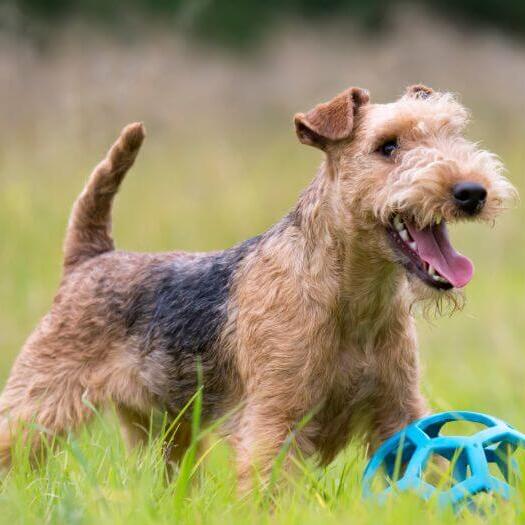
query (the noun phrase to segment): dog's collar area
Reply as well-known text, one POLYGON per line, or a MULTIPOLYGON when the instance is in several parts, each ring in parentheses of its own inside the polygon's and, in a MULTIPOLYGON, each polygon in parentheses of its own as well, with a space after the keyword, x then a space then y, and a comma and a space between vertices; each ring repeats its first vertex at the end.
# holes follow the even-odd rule
POLYGON ((413 238, 402 217, 398 213, 392 217, 389 225, 386 229, 389 238, 394 249, 401 257, 401 261, 403 265, 410 273, 414 274, 429 286, 439 290, 450 290, 454 286, 444 277, 430 264, 423 260, 418 253, 417 241, 413 238))

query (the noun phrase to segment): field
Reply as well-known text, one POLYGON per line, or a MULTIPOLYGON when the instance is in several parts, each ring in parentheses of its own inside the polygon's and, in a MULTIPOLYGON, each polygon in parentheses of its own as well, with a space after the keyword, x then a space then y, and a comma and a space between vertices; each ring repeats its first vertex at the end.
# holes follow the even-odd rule
MULTIPOLYGON (((61 244, 69 210, 89 172, 126 119, 144 118, 149 132, 147 142, 118 199, 114 217, 114 232, 119 248, 148 251, 177 249, 204 250, 223 248, 262 231, 285 214, 314 173, 321 156, 297 143, 289 126, 291 112, 279 105, 264 114, 271 105, 266 101, 259 113, 245 112, 252 99, 234 104, 229 122, 224 123, 225 108, 207 121, 203 111, 187 126, 191 110, 179 99, 182 117, 166 124, 158 113, 149 119, 132 105, 120 113, 103 117, 105 106, 97 105, 92 115, 89 105, 39 113, 31 123, 31 108, 38 106, 37 85, 24 91, 28 106, 20 105, 20 126, 3 129, 0 151, 0 230, 3 244, 0 253, 0 378, 3 382, 18 351, 37 319, 47 311, 60 276, 61 244)), ((229 450, 223 443, 208 442, 209 452, 199 466, 191 462, 169 484, 166 480, 158 444, 131 456, 126 453, 112 414, 100 418, 78 436, 72 436, 36 471, 29 469, 22 449, 14 469, 2 479, 0 490, 0 523, 130 524, 167 523, 313 523, 392 524, 449 523, 456 519, 451 512, 441 513, 434 504, 423 505, 410 498, 397 498, 381 509, 363 503, 360 497, 360 478, 364 464, 363 450, 355 443, 326 470, 304 465, 303 476, 290 481, 289 487, 270 501, 261 495, 238 500, 229 450)), ((525 213, 521 206, 505 214, 493 228, 482 225, 457 226, 452 232, 456 245, 476 263, 476 274, 467 291, 467 303, 463 312, 419 324, 425 391, 435 409, 465 409, 492 413, 525 431, 525 358, 525 230, 525 213)), ((502 157, 517 188, 525 193, 524 131, 512 118, 502 119, 499 106, 485 106, 491 101, 482 86, 478 96, 469 95, 477 117, 471 134, 502 157)), ((487 518, 468 514, 460 518, 465 523, 525 523, 522 504, 501 504, 487 518)), ((16 111, 6 103, 3 122, 14 123, 16 111)), ((70 67, 56 59, 57 69, 70 67)), ((401 89, 400 85, 388 92, 391 97, 401 89)), ((15 97, 16 80, 8 96, 15 97)), ((52 100, 52 86, 44 84, 52 100)), ((309 104, 316 89, 310 89, 309 104)))

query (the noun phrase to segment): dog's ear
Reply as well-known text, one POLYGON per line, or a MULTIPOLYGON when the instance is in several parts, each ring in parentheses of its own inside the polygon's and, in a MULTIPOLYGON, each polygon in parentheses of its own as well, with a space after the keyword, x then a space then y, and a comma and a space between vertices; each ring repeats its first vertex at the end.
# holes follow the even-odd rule
POLYGON ((344 91, 328 102, 320 104, 305 114, 301 113, 296 114, 294 118, 295 129, 300 142, 317 147, 324 150, 332 143, 349 138, 353 130, 354 118, 358 108, 369 101, 369 95, 367 91, 357 87, 353 87, 344 91))
POLYGON ((431 96, 435 92, 431 88, 426 86, 422 84, 418 84, 407 87, 405 95, 406 96, 413 98, 425 99, 431 96))

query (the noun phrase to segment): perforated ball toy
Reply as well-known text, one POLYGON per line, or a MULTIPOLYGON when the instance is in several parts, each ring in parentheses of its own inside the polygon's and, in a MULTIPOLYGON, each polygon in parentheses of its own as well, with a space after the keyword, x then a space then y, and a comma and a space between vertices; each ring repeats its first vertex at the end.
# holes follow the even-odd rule
POLYGON ((382 502, 392 491, 403 492, 411 491, 426 500, 435 496, 441 506, 451 505, 458 509, 462 504, 472 502, 473 496, 484 492, 498 495, 505 499, 510 499, 514 491, 510 482, 519 475, 517 462, 513 455, 519 447, 525 447, 525 436, 506 423, 494 417, 480 413, 460 411, 435 414, 416 421, 386 441, 376 452, 365 469, 363 481, 363 493, 366 498, 376 498, 382 502), (450 463, 450 474, 448 483, 431 484, 426 478, 429 460, 439 455, 450 463), (475 423, 482 428, 472 435, 442 435, 442 429, 448 423, 457 421, 475 423), (384 487, 376 491, 377 476, 388 481, 384 487))

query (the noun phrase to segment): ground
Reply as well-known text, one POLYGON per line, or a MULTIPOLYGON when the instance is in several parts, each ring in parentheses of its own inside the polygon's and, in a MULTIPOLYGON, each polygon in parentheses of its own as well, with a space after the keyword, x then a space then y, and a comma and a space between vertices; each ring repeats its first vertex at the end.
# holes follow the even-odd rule
MULTIPOLYGON (((422 505, 410 498, 395 498, 384 509, 364 504, 360 498, 360 478, 364 464, 363 451, 354 444, 324 471, 308 464, 285 492, 270 501, 258 494, 240 501, 236 494, 232 464, 226 445, 207 440, 208 455, 198 467, 190 459, 170 484, 166 481, 159 448, 154 442, 147 452, 127 455, 112 414, 101 417, 79 436, 69 437, 39 469, 30 470, 22 448, 13 469, 0 483, 0 523, 134 524, 163 523, 336 523, 369 524, 452 523, 455 519, 451 512, 440 513, 433 505, 422 505)), ((256 131, 167 136, 152 127, 144 149, 118 197, 114 219, 117 246, 134 250, 204 250, 221 248, 258 233, 285 214, 314 173, 320 156, 296 144, 293 133, 266 133, 263 128, 256 131)), ((457 315, 419 322, 424 390, 436 410, 463 409, 487 412, 525 430, 524 394, 525 288, 525 212, 520 207, 505 214, 493 229, 480 224, 451 228, 456 246, 475 261, 476 274, 467 291, 467 307, 457 315)), ((116 124, 91 141, 83 142, 56 131, 32 137, 11 138, 9 147, 0 152, 0 230, 3 244, 0 253, 0 377, 2 384, 25 337, 50 304, 59 278, 62 240, 69 210, 89 171, 124 122, 116 124)), ((502 138, 488 126, 481 131, 485 146, 501 155, 517 188, 525 193, 523 136, 518 133, 502 138)), ((495 514, 486 518, 470 515, 460 518, 466 522, 525 522, 522 505, 499 505, 495 514)))

